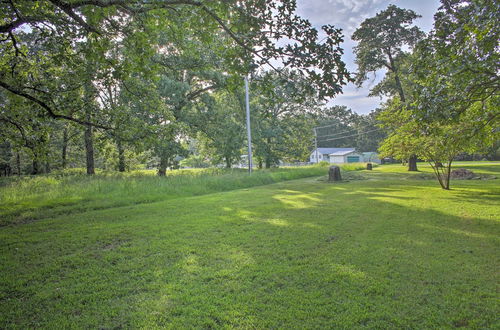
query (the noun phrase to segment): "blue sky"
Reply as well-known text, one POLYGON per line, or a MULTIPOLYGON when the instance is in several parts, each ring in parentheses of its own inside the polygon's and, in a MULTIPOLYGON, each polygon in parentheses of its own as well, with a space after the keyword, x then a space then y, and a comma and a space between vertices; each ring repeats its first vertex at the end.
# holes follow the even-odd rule
MULTIPOLYGON (((426 32, 432 28, 433 20, 433 16, 440 4, 438 0, 395 0, 391 1, 381 0, 297 0, 297 11, 300 16, 308 19, 313 25, 319 29, 322 25, 330 24, 343 29, 345 42, 341 45, 345 52, 343 59, 346 64, 349 71, 354 72, 356 69, 352 48, 357 44, 351 40, 351 35, 363 20, 374 15, 378 12, 385 9, 390 4, 394 4, 402 8, 412 9, 423 17, 415 21, 416 25, 426 32)), ((378 107, 381 101, 379 97, 368 97, 370 86, 370 81, 367 81, 363 87, 359 89, 355 86, 350 84, 344 88, 344 93, 331 100, 328 105, 346 105, 354 111, 358 113, 365 114, 378 107)), ((382 77, 385 72, 381 71, 376 74, 378 78, 382 77)))

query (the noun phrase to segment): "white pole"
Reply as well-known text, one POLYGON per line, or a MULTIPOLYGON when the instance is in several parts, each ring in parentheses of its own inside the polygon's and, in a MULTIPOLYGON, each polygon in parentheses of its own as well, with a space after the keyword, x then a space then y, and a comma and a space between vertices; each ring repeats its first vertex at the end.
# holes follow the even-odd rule
POLYGON ((315 153, 316 163, 319 163, 318 154, 317 136, 317 132, 315 127, 313 130, 314 131, 315 141, 315 153))
POLYGON ((253 164, 252 159, 252 144, 251 137, 250 116, 249 95, 248 77, 246 74, 245 78, 245 82, 246 104, 246 121, 247 127, 248 149, 248 159, 249 173, 252 173, 253 164))

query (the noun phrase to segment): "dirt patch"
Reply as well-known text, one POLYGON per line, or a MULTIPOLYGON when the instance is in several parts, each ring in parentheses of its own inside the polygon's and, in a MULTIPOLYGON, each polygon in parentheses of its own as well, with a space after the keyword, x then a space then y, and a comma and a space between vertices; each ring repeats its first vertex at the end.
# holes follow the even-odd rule
POLYGON ((458 169, 456 169, 451 171, 451 178, 454 179, 471 179, 475 177, 475 175, 472 171, 462 168, 458 169))

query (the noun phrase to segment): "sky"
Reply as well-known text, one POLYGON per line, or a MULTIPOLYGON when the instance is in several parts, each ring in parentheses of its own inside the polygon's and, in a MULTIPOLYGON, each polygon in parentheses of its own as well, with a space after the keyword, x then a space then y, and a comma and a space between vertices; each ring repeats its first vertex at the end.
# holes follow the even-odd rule
MULTIPOLYGON (((375 16, 379 12, 387 8, 388 4, 393 4, 399 7, 413 10, 422 17, 414 21, 415 25, 419 26, 424 32, 430 31, 433 24, 433 16, 440 4, 438 0, 323 0, 297 0, 297 13, 304 18, 307 18, 319 31, 322 25, 330 24, 343 29, 344 37, 344 42, 341 46, 344 50, 344 54, 343 59, 346 64, 349 71, 353 73, 356 69, 352 48, 357 44, 350 39, 352 34, 364 19, 375 16)), ((366 81, 364 86, 358 89, 355 85, 351 84, 344 86, 343 94, 339 95, 328 103, 330 105, 344 105, 361 114, 365 114, 377 108, 382 100, 378 97, 368 97, 369 90, 385 73, 381 71, 376 74, 378 78, 366 81)))

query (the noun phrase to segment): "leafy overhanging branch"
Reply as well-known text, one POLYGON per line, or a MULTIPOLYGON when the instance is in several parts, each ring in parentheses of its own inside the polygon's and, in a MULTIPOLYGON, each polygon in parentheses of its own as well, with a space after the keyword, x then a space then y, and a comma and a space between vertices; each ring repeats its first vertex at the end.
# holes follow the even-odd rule
POLYGON ((22 97, 38 105, 45 110, 50 117, 54 119, 63 119, 67 120, 86 126, 92 126, 103 129, 107 130, 113 127, 108 126, 79 119, 74 117, 56 113, 56 110, 55 110, 45 102, 36 97, 32 95, 17 89, 15 87, 11 86, 4 82, 0 80, 0 86, 6 90, 14 94, 22 97))

